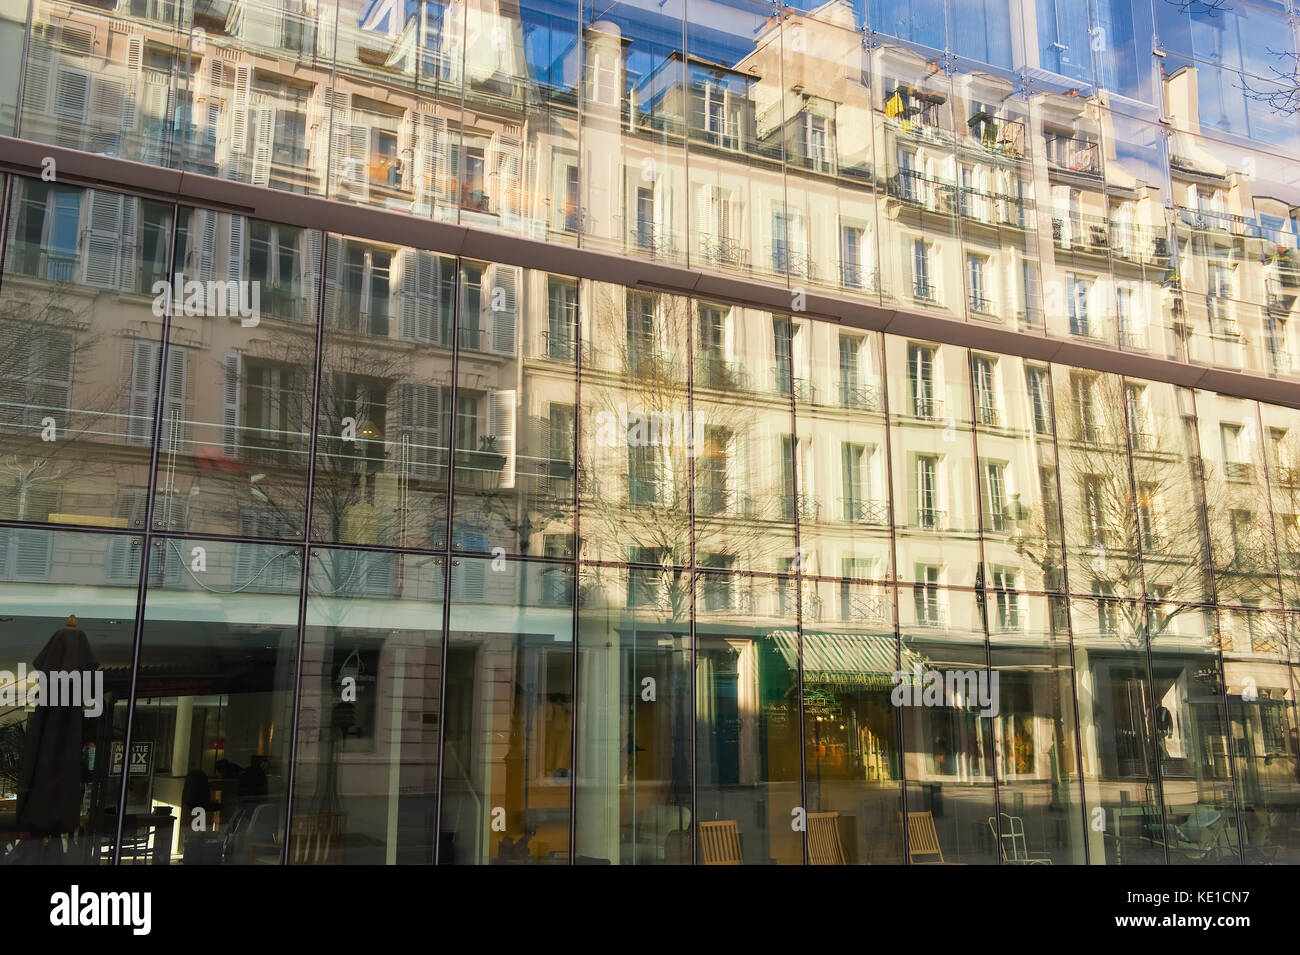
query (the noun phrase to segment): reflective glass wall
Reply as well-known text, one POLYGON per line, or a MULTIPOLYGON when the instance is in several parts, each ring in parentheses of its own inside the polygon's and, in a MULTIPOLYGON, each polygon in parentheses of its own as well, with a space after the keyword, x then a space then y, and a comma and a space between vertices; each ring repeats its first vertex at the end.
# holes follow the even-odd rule
MULTIPOLYGON (((225 3, 202 0, 10 1, 0 6, 0 44, 21 67, 0 84, 0 130, 26 139, 518 236, 835 293, 884 305, 1210 366, 1300 378, 1300 345, 1294 319, 1300 281, 1300 185, 1291 158, 1298 151, 1296 0, 1236 0, 1232 4, 1143 0, 1072 4, 1051 0, 897 0, 792 4, 776 10, 729 0, 701 0, 649 10, 631 4, 479 3, 283 0, 225 3)), ((96 231, 115 231, 112 210, 97 211, 96 231)))
POLYGON ((1043 864, 1256 863, 1300 860, 1295 691, 1300 641, 1300 412, 1205 391, 864 330, 733 304, 605 283, 32 179, 9 178, 0 295, 0 703, 0 839, 6 853, 141 864, 378 863, 509 864, 1043 864), (54 743, 32 680, 71 640, 103 687, 54 743), (61 812, 32 816, 35 791, 61 812))

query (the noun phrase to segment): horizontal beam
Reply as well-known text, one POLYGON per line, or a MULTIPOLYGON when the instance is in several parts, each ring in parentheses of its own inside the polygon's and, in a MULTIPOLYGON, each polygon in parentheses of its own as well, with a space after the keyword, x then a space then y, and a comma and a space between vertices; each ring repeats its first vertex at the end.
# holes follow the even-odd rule
MULTIPOLYGON (((715 273, 587 248, 581 248, 421 218, 405 213, 263 187, 0 135, 0 171, 39 178, 46 158, 54 158, 58 182, 94 188, 107 188, 165 202, 199 206, 269 221, 441 253, 492 261, 590 280, 732 303, 784 313, 792 312, 792 286, 715 273)), ((1300 409, 1300 382, 1198 365, 1071 340, 1059 340, 987 324, 886 307, 858 299, 807 288, 800 315, 853 327, 1205 390, 1300 409)))

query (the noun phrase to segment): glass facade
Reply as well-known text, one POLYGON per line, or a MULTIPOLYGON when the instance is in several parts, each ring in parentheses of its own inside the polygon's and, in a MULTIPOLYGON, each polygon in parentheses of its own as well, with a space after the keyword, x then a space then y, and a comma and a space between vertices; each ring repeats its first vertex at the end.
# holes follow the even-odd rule
POLYGON ((168 201, 138 185, 5 175, 0 282, 0 740, 0 850, 32 834, 16 816, 33 705, 2 675, 32 664, 66 615, 76 614, 105 685, 104 707, 80 723, 80 806, 62 847, 85 860, 146 863, 739 864, 1154 864, 1300 862, 1300 409, 1217 392, 1217 371, 1299 384, 1300 121, 1277 74, 1299 50, 1294 2, 1070 4, 1048 0, 897 0, 773 6, 730 0, 660 7, 337 0, 0 2, 0 46, 20 68, 0 79, 0 135, 194 177, 213 190, 277 189, 339 213, 330 229, 240 215, 241 202, 168 201), (455 245, 434 227, 676 267, 677 284, 631 283, 455 245), (806 314, 805 292, 960 328, 941 341, 806 314), (431 230, 424 246, 384 241, 380 212, 431 230), (778 311, 724 293, 739 279, 789 295, 778 311), (1166 378, 1133 376, 1134 359, 1165 359, 1166 378), (933 674, 952 705, 921 702, 933 674))

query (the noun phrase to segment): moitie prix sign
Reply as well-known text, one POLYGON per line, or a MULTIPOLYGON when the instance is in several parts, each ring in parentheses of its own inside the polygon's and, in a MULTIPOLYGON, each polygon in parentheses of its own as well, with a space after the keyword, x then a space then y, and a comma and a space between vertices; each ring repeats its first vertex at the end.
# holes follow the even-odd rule
MULTIPOLYGON (((147 776, 150 771, 152 760, 153 741, 148 741, 132 743, 129 776, 147 776)), ((120 774, 122 770, 123 742, 113 742, 110 774, 120 774)))

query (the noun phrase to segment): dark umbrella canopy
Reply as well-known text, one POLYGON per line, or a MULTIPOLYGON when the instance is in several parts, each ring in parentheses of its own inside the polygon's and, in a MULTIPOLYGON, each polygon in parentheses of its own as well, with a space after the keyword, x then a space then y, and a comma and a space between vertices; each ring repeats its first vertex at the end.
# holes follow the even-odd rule
MULTIPOLYGON (((43 701, 29 718, 19 770, 17 801, 17 825, 20 830, 36 835, 54 835, 76 831, 79 822, 82 791, 81 765, 83 710, 80 706, 52 706, 43 701)), ((33 669, 41 671, 94 671, 97 665, 85 633, 77 627, 74 616, 65 627, 55 632, 33 663, 33 669)))

